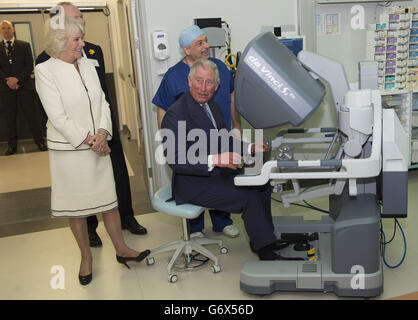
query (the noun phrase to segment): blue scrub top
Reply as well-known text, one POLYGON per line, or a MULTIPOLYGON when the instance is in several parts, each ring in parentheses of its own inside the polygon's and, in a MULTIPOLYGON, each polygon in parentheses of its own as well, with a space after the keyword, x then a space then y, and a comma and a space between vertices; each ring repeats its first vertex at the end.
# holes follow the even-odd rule
MULTIPOLYGON (((169 69, 164 76, 156 93, 152 101, 153 104, 166 110, 184 93, 189 90, 188 77, 190 70, 189 65, 182 60, 169 69)), ((230 94, 234 91, 234 80, 232 74, 226 66, 221 60, 213 58, 208 58, 217 65, 220 77, 220 84, 212 99, 214 101, 219 105, 224 116, 226 127, 229 131, 231 128, 231 114, 230 110, 231 100, 230 94)))

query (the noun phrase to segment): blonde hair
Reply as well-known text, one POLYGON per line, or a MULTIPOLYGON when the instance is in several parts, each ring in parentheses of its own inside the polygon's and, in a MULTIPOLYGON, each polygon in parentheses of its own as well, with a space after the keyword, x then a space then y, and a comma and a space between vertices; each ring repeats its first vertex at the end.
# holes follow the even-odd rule
POLYGON ((80 33, 84 36, 85 32, 84 25, 77 20, 73 18, 67 17, 63 17, 64 21, 63 28, 49 26, 49 29, 47 35, 45 52, 50 56, 54 58, 58 58, 61 53, 66 49, 68 41, 70 37, 80 33))

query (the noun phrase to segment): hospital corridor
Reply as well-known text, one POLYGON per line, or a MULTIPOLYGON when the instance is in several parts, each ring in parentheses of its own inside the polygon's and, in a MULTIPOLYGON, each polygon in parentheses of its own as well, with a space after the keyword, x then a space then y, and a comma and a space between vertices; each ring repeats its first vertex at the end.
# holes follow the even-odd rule
POLYGON ((283 0, 236 0, 203 2, 188 0, 82 0, 73 2, 9 0, 0 2, 0 298, 15 306, 13 300, 75 300, 129 300, 160 307, 177 300, 186 305, 219 303, 238 301, 267 311, 277 301, 310 300, 418 300, 418 53, 418 0, 401 1, 283 0))

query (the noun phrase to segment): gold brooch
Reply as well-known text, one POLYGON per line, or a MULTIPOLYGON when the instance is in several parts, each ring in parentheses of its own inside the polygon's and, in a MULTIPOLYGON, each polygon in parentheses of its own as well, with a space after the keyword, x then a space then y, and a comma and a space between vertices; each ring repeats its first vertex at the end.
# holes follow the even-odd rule
POLYGON ((96 52, 92 49, 89 50, 90 55, 92 55, 96 52))

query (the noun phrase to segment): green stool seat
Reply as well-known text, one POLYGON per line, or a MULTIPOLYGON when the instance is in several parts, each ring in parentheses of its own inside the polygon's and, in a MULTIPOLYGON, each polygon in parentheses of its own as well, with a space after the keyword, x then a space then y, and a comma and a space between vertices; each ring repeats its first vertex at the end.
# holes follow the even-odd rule
POLYGON ((171 185, 167 186, 162 188, 156 192, 152 199, 152 204, 153 208, 161 212, 167 213, 167 214, 185 218, 190 219, 198 217, 206 208, 198 206, 197 205, 189 204, 176 205, 175 201, 170 199, 172 198, 172 194, 171 185))

